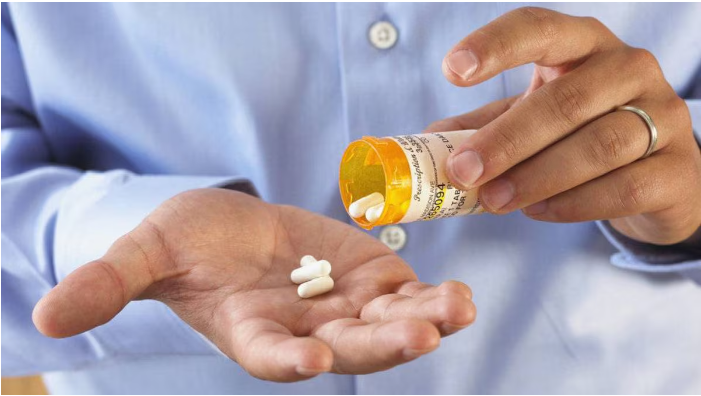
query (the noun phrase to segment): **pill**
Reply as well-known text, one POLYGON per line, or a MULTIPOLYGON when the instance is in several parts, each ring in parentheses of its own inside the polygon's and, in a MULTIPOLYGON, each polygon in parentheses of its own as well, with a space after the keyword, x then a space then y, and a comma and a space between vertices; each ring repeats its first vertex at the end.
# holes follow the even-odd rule
POLYGON ((383 201, 383 203, 378 204, 369 208, 365 213, 365 217, 369 222, 373 223, 377 221, 381 216, 385 205, 383 201))
POLYGON ((316 296, 327 292, 333 289, 334 283, 333 279, 327 275, 322 277, 316 278, 301 284, 297 289, 299 297, 304 298, 308 298, 316 296))
POLYGON ((329 275, 331 271, 331 266, 329 262, 325 260, 321 260, 314 263, 295 269, 291 274, 291 278, 292 282, 296 284, 300 284, 311 280, 315 278, 323 277, 329 275))
POLYGON ((349 205, 348 210, 351 217, 355 218, 359 218, 364 216, 366 212, 369 208, 384 202, 384 198, 382 194, 376 192, 369 195, 359 199, 349 205))
POLYGON ((317 262, 317 261, 313 256, 309 255, 306 255, 301 258, 300 263, 301 266, 304 266, 317 262))

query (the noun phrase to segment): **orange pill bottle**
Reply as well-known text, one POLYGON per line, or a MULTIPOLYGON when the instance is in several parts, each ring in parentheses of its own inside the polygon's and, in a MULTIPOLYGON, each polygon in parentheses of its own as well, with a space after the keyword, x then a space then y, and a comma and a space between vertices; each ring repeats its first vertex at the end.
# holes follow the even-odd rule
POLYGON ((385 200, 384 210, 377 221, 371 223, 364 217, 353 219, 363 229, 371 229, 376 226, 417 221, 423 221, 484 212, 478 198, 478 189, 463 191, 452 186, 445 173, 446 162, 449 155, 464 141, 476 131, 472 130, 418 134, 379 138, 366 136, 359 140, 350 143, 343 155, 340 166, 339 179, 339 187, 343 203, 347 211, 352 202, 376 192, 383 195, 385 200))

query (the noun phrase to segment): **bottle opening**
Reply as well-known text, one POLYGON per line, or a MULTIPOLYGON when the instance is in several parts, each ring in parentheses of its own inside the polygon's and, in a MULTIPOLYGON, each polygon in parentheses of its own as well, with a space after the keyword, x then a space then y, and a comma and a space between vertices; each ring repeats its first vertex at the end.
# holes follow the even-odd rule
POLYGON ((369 222, 364 216, 352 218, 359 226, 365 229, 371 229, 375 226, 395 223, 399 222, 406 212, 411 194, 411 174, 408 164, 400 146, 391 139, 383 138, 363 137, 362 139, 351 143, 346 150, 341 161, 339 180, 340 192, 346 211, 353 202, 374 193, 380 193, 385 199, 384 210, 376 222, 369 222))
POLYGON ((340 193, 347 212, 360 227, 367 229, 382 225, 431 220, 456 216, 482 213, 483 209, 478 198, 479 190, 473 189, 465 191, 455 188, 450 182, 445 171, 446 162, 450 154, 476 132, 475 130, 458 131, 418 134, 379 138, 367 136, 350 144, 346 150, 341 161, 339 180, 340 193))

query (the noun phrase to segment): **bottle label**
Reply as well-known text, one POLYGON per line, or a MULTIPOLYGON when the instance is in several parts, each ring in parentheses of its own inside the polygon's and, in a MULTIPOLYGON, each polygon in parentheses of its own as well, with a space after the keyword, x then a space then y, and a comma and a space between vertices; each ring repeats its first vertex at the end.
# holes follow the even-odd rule
POLYGON ((400 223, 428 220, 464 215, 482 213, 483 210, 478 198, 478 189, 467 191, 459 190, 452 185, 446 176, 445 169, 448 156, 462 144, 475 130, 458 131, 398 136, 392 137, 404 151, 410 166, 412 178, 412 195, 408 209, 400 223))

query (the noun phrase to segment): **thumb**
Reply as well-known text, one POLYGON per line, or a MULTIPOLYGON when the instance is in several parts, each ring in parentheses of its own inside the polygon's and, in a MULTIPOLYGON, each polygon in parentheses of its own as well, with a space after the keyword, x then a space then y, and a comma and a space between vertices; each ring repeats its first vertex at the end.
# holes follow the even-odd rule
POLYGON ((162 271, 165 257, 162 253, 167 251, 161 234, 155 225, 144 222, 134 230, 117 240, 103 257, 82 266, 70 274, 36 304, 32 317, 34 324, 40 332, 49 337, 60 338, 72 336, 84 332, 108 322, 125 307, 127 303, 141 295, 150 285, 157 281, 162 271))

